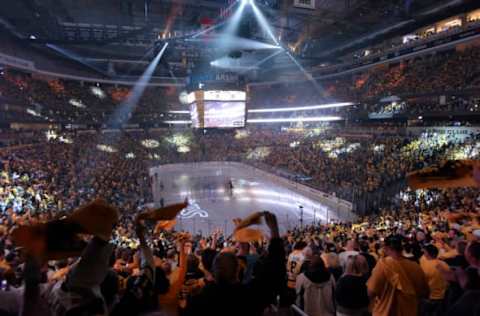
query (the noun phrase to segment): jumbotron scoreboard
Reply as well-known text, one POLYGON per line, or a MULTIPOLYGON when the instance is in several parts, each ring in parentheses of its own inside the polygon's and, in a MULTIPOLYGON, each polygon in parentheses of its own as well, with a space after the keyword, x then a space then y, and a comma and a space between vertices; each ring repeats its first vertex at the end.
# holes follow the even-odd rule
POLYGON ((185 103, 188 105, 191 117, 192 127, 197 128, 239 128, 245 126, 246 114, 246 92, 233 90, 198 90, 189 93, 186 97, 185 103))

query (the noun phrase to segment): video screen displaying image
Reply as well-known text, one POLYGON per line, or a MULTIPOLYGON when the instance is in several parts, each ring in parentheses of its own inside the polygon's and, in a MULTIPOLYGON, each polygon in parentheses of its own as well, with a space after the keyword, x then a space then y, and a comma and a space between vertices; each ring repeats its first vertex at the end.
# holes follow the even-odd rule
POLYGON ((198 91, 192 92, 187 96, 186 101, 189 102, 189 109, 193 128, 236 128, 245 126, 246 112, 246 93, 243 91, 206 90, 208 91, 198 91))
POLYGON ((244 127, 245 123, 245 115, 246 107, 244 101, 227 102, 223 101, 205 101, 204 120, 204 128, 219 128, 240 127, 244 127))

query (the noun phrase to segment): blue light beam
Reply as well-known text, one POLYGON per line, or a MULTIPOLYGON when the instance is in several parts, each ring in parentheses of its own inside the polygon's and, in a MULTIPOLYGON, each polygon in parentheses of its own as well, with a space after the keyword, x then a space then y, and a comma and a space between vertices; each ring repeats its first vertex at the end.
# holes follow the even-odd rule
POLYGON ((267 20, 263 14, 257 6, 256 7, 255 1, 252 0, 248 2, 251 4, 251 5, 257 21, 264 30, 269 36, 272 40, 277 46, 281 46, 280 45, 278 41, 274 35, 272 30, 267 20))
POLYGON ((131 114, 135 108, 152 76, 152 75, 165 51, 168 45, 168 42, 166 42, 160 51, 144 72, 138 80, 126 100, 121 103, 116 111, 112 115, 109 121, 111 125, 118 125, 119 127, 128 120, 131 114))

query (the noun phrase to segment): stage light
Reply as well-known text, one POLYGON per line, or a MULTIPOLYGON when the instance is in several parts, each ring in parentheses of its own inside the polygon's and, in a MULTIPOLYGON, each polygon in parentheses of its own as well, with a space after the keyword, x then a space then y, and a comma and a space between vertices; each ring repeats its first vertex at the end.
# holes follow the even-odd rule
POLYGON ((253 109, 249 109, 248 112, 251 113, 259 113, 280 112, 301 111, 309 110, 322 109, 330 108, 343 107, 344 107, 352 105, 354 104, 350 102, 344 102, 340 103, 336 103, 317 105, 308 106, 296 107, 283 107, 275 108, 253 109))
POLYGON ((248 118, 247 123, 270 123, 303 122, 321 122, 338 121, 343 119, 342 117, 336 116, 324 116, 320 117, 308 117, 286 118, 281 118, 249 119, 248 118))

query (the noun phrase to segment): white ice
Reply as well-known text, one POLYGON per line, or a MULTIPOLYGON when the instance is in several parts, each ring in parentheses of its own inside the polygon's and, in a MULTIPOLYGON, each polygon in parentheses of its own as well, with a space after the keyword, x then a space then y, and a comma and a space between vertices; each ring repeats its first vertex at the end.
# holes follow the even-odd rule
POLYGON ((276 214, 282 232, 302 224, 302 216, 304 225, 322 221, 342 219, 342 214, 312 199, 300 194, 273 181, 258 173, 253 168, 238 164, 219 163, 219 164, 200 163, 198 164, 175 164, 152 168, 154 201, 158 206, 162 197, 165 205, 181 202, 188 197, 190 206, 182 212, 177 222, 177 229, 208 234, 218 227, 230 234, 234 228, 232 219, 245 217, 255 211, 267 210, 276 214), (233 185, 233 191, 229 187, 229 180, 233 185))

